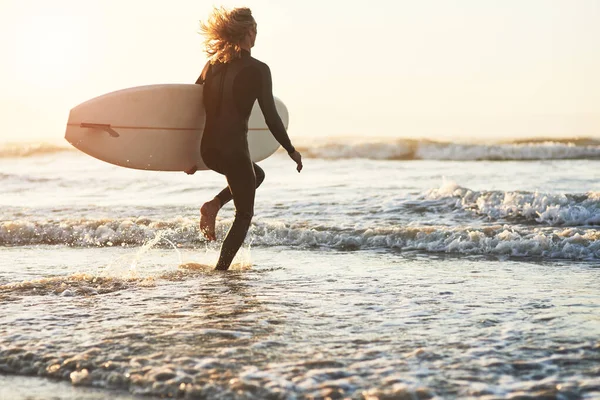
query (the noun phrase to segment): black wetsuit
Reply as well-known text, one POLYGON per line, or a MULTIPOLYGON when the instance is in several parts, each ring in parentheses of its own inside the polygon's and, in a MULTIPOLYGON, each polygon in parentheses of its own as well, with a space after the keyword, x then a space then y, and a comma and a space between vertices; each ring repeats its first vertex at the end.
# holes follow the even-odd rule
POLYGON ((243 242, 249 228, 254 211, 255 190, 262 182, 265 176, 264 171, 251 160, 248 148, 248 121, 254 102, 258 99, 268 127, 280 144, 290 153, 295 151, 275 107, 270 69, 267 65, 251 57, 249 52, 242 50, 241 57, 228 63, 206 64, 196 84, 204 84, 203 95, 206 113, 206 120, 201 147, 201 156, 207 167, 226 176, 229 185, 216 196, 223 205, 233 198, 236 212, 234 221, 223 243, 216 269, 227 270, 243 242))

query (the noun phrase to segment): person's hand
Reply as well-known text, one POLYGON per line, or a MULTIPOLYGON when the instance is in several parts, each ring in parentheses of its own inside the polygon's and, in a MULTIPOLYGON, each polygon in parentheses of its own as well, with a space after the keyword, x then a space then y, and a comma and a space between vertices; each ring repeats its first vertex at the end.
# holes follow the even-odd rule
POLYGON ((197 166, 195 164, 194 166, 184 171, 185 173, 189 175, 193 175, 197 170, 197 166))
POLYGON ((299 172, 301 171, 303 167, 301 154, 297 151, 292 152, 294 153, 289 154, 293 161, 295 161, 297 165, 297 171, 299 172))

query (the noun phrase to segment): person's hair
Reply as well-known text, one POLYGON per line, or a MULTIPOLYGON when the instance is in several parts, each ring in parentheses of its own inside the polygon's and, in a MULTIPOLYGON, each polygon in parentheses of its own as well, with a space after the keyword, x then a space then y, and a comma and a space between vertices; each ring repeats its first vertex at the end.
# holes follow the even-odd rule
POLYGON ((252 29, 256 27, 256 23, 249 8, 236 8, 229 10, 223 7, 215 8, 206 22, 200 22, 200 30, 204 37, 204 51, 208 54, 211 63, 221 62, 226 63, 241 56, 241 49, 240 44, 248 32, 252 29))

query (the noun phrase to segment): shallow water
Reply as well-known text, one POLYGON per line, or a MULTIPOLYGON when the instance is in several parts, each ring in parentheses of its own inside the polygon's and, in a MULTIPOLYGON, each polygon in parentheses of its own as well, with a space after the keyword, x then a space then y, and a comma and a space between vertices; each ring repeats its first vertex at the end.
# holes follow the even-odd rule
MULTIPOLYGON (((357 399, 367 393, 392 396, 415 393, 420 397, 511 396, 522 392, 535 396, 564 393, 567 398, 599 393, 600 327, 598 296, 600 281, 597 268, 587 263, 548 263, 424 256, 420 254, 370 254, 334 251, 260 250, 253 251, 253 268, 227 274, 172 268, 150 278, 114 278, 107 280, 74 274, 39 281, 31 280, 29 286, 9 284, 0 288, 4 310, 1 320, 0 365, 5 372, 70 379, 75 384, 125 389, 134 394, 219 396, 230 395, 265 397, 321 396, 339 394, 357 399)), ((99 249, 78 249, 92 259, 99 249)), ((34 248, 38 257, 57 250, 34 248)))
MULTIPOLYGON (((595 160, 506 161, 374 160, 323 157, 308 159, 300 176, 284 155, 276 155, 262 163, 268 178, 258 192, 256 214, 249 236, 232 272, 218 274, 211 269, 218 254, 218 244, 207 244, 197 232, 197 207, 224 184, 217 174, 191 176, 131 171, 106 165, 74 152, 45 152, 27 157, 0 157, 0 180, 5 190, 0 199, 0 385, 1 398, 42 398, 51 391, 65 398, 129 397, 138 395, 195 398, 350 398, 354 399, 439 398, 599 398, 600 392, 600 244, 597 227, 600 222, 600 189, 595 160)), ((224 235, 233 215, 229 207, 219 220, 219 239, 224 235)))

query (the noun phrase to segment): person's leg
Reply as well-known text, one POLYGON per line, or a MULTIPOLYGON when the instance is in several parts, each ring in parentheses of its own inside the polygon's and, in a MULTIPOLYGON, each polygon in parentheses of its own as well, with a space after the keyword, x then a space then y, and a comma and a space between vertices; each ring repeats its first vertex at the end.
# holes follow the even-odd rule
MULTIPOLYGON (((246 162, 238 164, 232 172, 226 175, 236 211, 234 221, 228 232, 222 245, 220 255, 216 267, 217 270, 227 270, 245 238, 253 216, 255 194, 258 180, 255 174, 256 168, 252 168, 253 166, 249 160, 246 162)), ((264 180, 264 172, 262 176, 264 180)))
MULTIPOLYGON (((231 191, 229 186, 227 186, 211 200, 205 203, 201 208, 201 218, 200 222, 201 232, 210 240, 216 240, 215 227, 216 221, 216 217, 221 207, 232 199, 231 191)), ((258 188, 265 178, 265 173, 256 163, 252 163, 255 176, 255 187, 258 188)))
MULTIPOLYGON (((213 200, 218 199, 221 207, 230 201, 232 197, 231 191, 229 186, 226 186, 221 192, 217 194, 213 200)), ((264 180, 265 174, 263 170, 256 163, 252 163, 253 168, 256 179, 256 188, 258 188, 264 180)))

